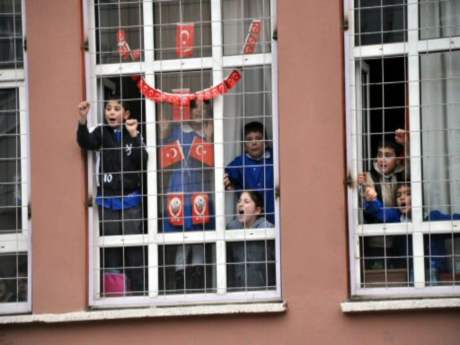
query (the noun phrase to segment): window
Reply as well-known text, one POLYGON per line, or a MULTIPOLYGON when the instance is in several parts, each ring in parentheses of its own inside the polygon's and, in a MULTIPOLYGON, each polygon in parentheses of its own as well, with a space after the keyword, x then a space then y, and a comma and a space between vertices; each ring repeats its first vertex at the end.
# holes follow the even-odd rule
POLYGON ((273 301, 280 300, 279 223, 275 191, 277 183, 277 135, 275 42, 271 39, 275 21, 275 2, 267 0, 151 0, 93 0, 87 2, 89 18, 88 100, 90 104, 89 127, 99 136, 98 143, 89 150, 89 193, 93 201, 90 207, 90 304, 99 307, 131 305, 175 305, 195 303, 273 301), (121 101, 126 117, 137 120, 139 134, 132 134, 110 123, 107 105, 113 97, 121 101), (183 103, 170 102, 166 97, 182 97, 183 103), (216 95, 201 93, 213 87, 216 95), (229 82, 229 76, 236 76, 233 82, 229 82))
POLYGON ((351 28, 345 39, 347 44, 346 73, 349 96, 347 100, 348 163, 350 175, 356 178, 349 191, 350 239, 350 254, 352 278, 352 294, 370 296, 395 296, 458 295, 460 291, 460 163, 460 124, 458 114, 460 103, 460 5, 455 0, 421 0, 417 1, 395 0, 390 1, 356 0, 348 2, 353 7, 345 11, 350 20, 351 28))
POLYGON ((29 181, 28 166, 29 162, 28 147, 28 129, 26 99, 26 89, 24 69, 23 38, 24 26, 22 13, 23 5, 19 0, 0 1, 0 154, 0 314, 6 314, 17 313, 30 311, 30 288, 29 273, 30 224, 28 215, 29 193, 29 181))

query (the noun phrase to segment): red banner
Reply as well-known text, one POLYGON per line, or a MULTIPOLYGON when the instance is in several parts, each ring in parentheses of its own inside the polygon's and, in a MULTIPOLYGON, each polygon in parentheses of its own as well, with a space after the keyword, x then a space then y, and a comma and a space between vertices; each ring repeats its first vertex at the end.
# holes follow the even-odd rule
POLYGON ((170 223, 175 226, 180 226, 184 224, 184 197, 183 193, 177 193, 173 194, 168 194, 167 207, 168 215, 170 223))
POLYGON ((262 26, 261 20, 257 19, 253 19, 253 21, 251 22, 248 34, 246 37, 245 42, 243 46, 243 54, 251 54, 255 52, 256 48, 257 41, 259 40, 261 29, 261 24, 262 26))
POLYGON ((192 196, 192 224, 205 224, 209 222, 209 196, 205 193, 193 193, 192 196))
POLYGON ((169 103, 175 105, 184 105, 188 104, 193 100, 210 100, 224 94, 234 87, 241 79, 241 73, 235 68, 225 80, 213 87, 198 91, 194 93, 178 94, 164 92, 148 85, 142 77, 138 76, 133 76, 132 79, 136 81, 136 84, 141 93, 147 98, 155 102, 162 103, 169 103))
POLYGON ((180 121, 189 120, 190 118, 190 100, 188 96, 186 95, 190 94, 190 89, 172 89, 173 93, 182 96, 183 94, 183 98, 181 97, 179 104, 175 103, 172 104, 172 117, 174 121, 180 121))
POLYGON ((177 24, 176 29, 176 53, 177 57, 192 57, 193 53, 193 49, 195 37, 195 28, 193 23, 189 23, 187 24, 177 24))

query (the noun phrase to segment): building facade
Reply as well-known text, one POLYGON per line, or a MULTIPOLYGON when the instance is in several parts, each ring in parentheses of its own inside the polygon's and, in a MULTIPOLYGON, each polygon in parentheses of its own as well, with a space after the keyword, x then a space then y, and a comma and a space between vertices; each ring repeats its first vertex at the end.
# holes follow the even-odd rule
MULTIPOLYGON (((15 161, 3 173, 5 197, 2 213, 2 273, 13 297, 2 305, 0 344, 103 344, 107 343, 242 344, 456 344, 460 287, 456 270, 458 225, 456 221, 459 146, 456 140, 456 52, 460 45, 456 20, 460 15, 454 1, 393 1, 389 4, 372 1, 183 1, 24 1, 6 1, 3 11, 12 36, 0 77, 5 117, 11 113, 15 120, 3 137, 13 137, 3 158, 15 161), (83 151, 77 144, 78 104, 86 98, 92 111, 87 119, 91 129, 104 123, 105 107, 110 95, 128 101, 149 157, 138 169, 141 212, 139 229, 130 234, 126 224, 115 234, 104 233, 109 224, 97 203, 108 199, 103 187, 111 170, 104 170, 104 147, 97 156, 83 151), (358 184, 358 175, 372 170, 381 141, 391 141, 399 128, 406 149, 396 157, 408 173, 396 182, 413 190, 410 220, 390 221, 386 210, 403 210, 400 204, 381 206, 382 219, 369 220, 370 183, 358 184), (224 182, 231 160, 249 150, 244 125, 255 121, 263 124, 265 149, 271 148, 273 162, 263 158, 263 186, 227 188, 224 182), (213 150, 212 162, 202 154, 192 168, 188 159, 194 154, 192 139, 185 144, 186 130, 169 141, 162 141, 161 128, 184 122, 191 101, 201 101, 200 97, 211 99, 200 119, 203 133, 207 119, 213 124, 213 137, 200 136, 213 150), (230 229, 229 222, 241 216, 236 203, 245 190, 255 190, 264 197, 264 217, 271 223, 259 229, 230 229), (186 206, 188 196, 208 202, 208 213, 168 212, 173 195, 186 206), (177 140, 182 145, 183 161, 169 163, 165 152, 177 140), (175 173, 181 182, 199 171, 198 187, 171 188, 175 173), (223 84, 214 96, 199 92, 223 84), (429 217, 433 210, 447 216, 439 221, 429 217), (183 94, 184 105, 165 98, 183 94), (233 85, 228 79, 235 70, 240 76, 233 85), (255 48, 250 46, 250 35, 257 33, 255 48), (165 94, 154 97, 155 89, 165 94)), ((387 184, 375 181, 383 190, 387 184)))

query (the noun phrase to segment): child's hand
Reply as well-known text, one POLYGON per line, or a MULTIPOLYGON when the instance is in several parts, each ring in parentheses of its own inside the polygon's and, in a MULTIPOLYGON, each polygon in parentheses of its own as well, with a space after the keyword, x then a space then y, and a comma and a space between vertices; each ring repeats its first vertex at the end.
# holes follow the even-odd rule
POLYGON ((86 124, 87 120, 87 116, 90 108, 90 105, 88 101, 83 101, 79 103, 78 108, 80 118, 79 122, 82 124, 86 124))
POLYGON ((128 132, 132 138, 135 138, 138 134, 138 121, 135 119, 127 119, 125 123, 125 126, 128 132))
POLYGON ((369 202, 371 201, 375 201, 377 198, 377 194, 376 190, 372 187, 368 186, 369 187, 366 187, 364 194, 365 199, 369 202))
POLYGON ((357 181, 357 182, 359 186, 363 186, 367 185, 367 172, 365 172, 358 174, 357 181))
POLYGON ((232 190, 234 189, 233 184, 232 184, 230 179, 227 173, 225 173, 224 176, 224 186, 225 190, 232 190))
POLYGON ((213 141, 213 121, 211 120, 204 122, 204 126, 203 130, 205 138, 206 141, 211 142, 213 141))
POLYGON ((408 143, 409 138, 408 137, 408 133, 406 130, 402 129, 397 129, 395 132, 395 139, 396 143, 397 143, 404 146, 408 143))

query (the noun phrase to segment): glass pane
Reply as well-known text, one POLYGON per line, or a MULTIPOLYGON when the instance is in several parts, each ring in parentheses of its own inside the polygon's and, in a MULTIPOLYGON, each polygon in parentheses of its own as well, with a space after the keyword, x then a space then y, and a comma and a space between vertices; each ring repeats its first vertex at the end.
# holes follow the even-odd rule
POLYGON ((28 293, 27 291, 28 287, 28 276, 27 253, 8 253, 6 254, 0 254, 0 303, 15 302, 26 302, 28 293))
POLYGON ((215 244, 208 243, 206 244, 191 244, 177 245, 159 246, 158 263, 159 261, 159 294, 196 293, 216 292, 216 261, 215 244))
POLYGON ((103 248, 100 250, 101 270, 101 297, 110 297, 148 295, 148 262, 147 247, 118 247, 116 248, 103 248))
POLYGON ((460 209, 460 119, 458 115, 460 110, 460 51, 453 51, 425 54, 421 56, 421 112, 423 175, 423 200, 425 217, 430 220, 440 220, 459 219, 460 209))
POLYGON ((460 2, 457 0, 419 0, 420 35, 420 39, 426 39, 460 36, 460 2))
POLYGON ((22 68, 23 64, 23 42, 21 8, 21 0, 4 0, 0 2, 0 69, 15 68, 22 68))
POLYGON ((261 21, 261 30, 258 42, 256 45, 255 53, 269 53, 271 50, 271 39, 270 0, 223 0, 222 5, 224 55, 235 55, 242 54, 243 46, 249 31, 251 22, 255 19, 261 21))
POLYGON ((360 156, 358 182, 360 189, 359 219, 361 223, 391 223, 403 221, 410 221, 411 215, 409 151, 407 83, 407 59, 403 57, 384 58, 356 61, 356 71, 358 80, 357 89, 357 104, 358 126, 356 135, 357 141, 357 150, 360 156))
POLYGON ((433 234, 424 236, 424 246, 425 264, 426 272, 425 276, 427 285, 435 286, 444 285, 455 285, 460 284, 460 235, 451 233, 449 234, 433 234))
MULTIPOLYGON (((273 226, 275 220, 274 211, 275 200, 274 195, 273 146, 273 130, 271 80, 271 68, 267 66, 244 67, 242 71, 243 77, 238 85, 224 96, 224 157, 226 180, 225 179, 226 192, 225 205, 227 229, 232 229, 248 227, 262 227, 273 226), (242 191, 256 192, 262 196, 261 212, 257 213, 258 222, 254 225, 245 224, 240 221, 247 217, 239 212, 237 204, 242 191), (265 218, 270 224, 266 223, 265 218)), ((228 75, 230 70, 226 69, 224 74, 228 75)))
POLYGON ((407 40, 407 0, 355 0, 355 45, 362 45, 379 44, 386 43, 403 42, 407 40))
POLYGON ((361 286, 366 288, 373 287, 382 287, 413 286, 412 253, 411 236, 372 236, 370 237, 360 237, 360 254, 361 258, 360 262, 361 270, 361 286))
POLYGON ((154 28, 155 60, 211 56, 212 51, 211 34, 211 9, 209 0, 190 0, 184 1, 178 0, 166 1, 156 0, 154 3, 154 28))
POLYGON ((20 138, 19 115, 19 97, 17 89, 0 89, 0 234, 4 233, 21 232, 22 223, 21 216, 21 157, 20 138))
POLYGON ((96 43, 97 63, 112 63, 136 61, 143 59, 143 23, 142 0, 122 0, 118 1, 108 0, 96 0, 95 4, 96 30, 96 43), (131 54, 127 53, 125 42, 128 44, 130 50, 135 53, 131 54), (123 40, 118 34, 120 29, 124 34, 123 40), (119 40, 120 42, 120 52, 119 49, 119 40))
POLYGON ((227 266, 227 285, 228 291, 266 290, 276 289, 275 255, 274 246, 274 241, 269 240, 266 241, 230 242, 226 244, 227 266))
POLYGON ((99 182, 98 187, 96 201, 99 211, 100 235, 125 235, 146 233, 147 190, 146 186, 147 154, 143 140, 145 132, 145 117, 144 102, 134 81, 128 76, 98 78, 98 87, 100 102, 92 105, 92 111, 98 114, 98 125, 91 134, 80 128, 78 137, 80 145, 85 149, 98 151, 99 159, 95 173, 95 179, 99 182), (134 120, 137 127, 137 134, 133 137, 128 129, 128 123, 134 120))
MULTIPOLYGON (((159 194, 158 205, 159 227, 160 231, 169 232, 201 230, 215 230, 214 208, 214 172, 213 121, 212 104, 197 101, 184 108, 174 107, 165 103, 157 106, 157 118, 158 158, 157 162, 159 194)), ((207 70, 200 71, 174 72, 158 74, 156 78, 156 86, 165 92, 194 92, 211 86, 211 71, 207 70)))

